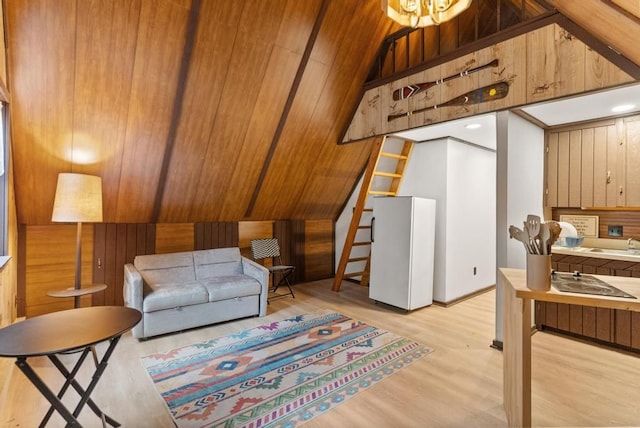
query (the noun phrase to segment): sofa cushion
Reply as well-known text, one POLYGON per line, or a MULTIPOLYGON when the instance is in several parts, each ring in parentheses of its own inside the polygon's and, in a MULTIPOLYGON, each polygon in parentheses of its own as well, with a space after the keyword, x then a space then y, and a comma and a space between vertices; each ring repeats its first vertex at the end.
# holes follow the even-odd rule
POLYGON ((134 265, 139 271, 141 275, 147 284, 150 284, 190 282, 195 281, 195 274, 193 256, 193 252, 183 252, 179 253, 161 254, 135 256, 134 265))
POLYGON ((205 287, 208 292, 209 301, 211 302, 233 298, 260 294, 261 290, 261 284, 255 279, 246 275, 232 275, 228 276, 220 276, 201 281, 201 284, 205 287))
POLYGON ((198 280, 213 278, 218 276, 237 275, 243 273, 241 260, 241 256, 239 248, 235 247, 233 248, 224 248, 196 251, 193 252, 196 276, 198 280))
POLYGON ((143 303, 143 312, 147 313, 167 309, 197 304, 206 303, 209 301, 209 295, 207 289, 199 283, 161 283, 159 284, 153 284, 149 285, 149 291, 145 296, 143 303))

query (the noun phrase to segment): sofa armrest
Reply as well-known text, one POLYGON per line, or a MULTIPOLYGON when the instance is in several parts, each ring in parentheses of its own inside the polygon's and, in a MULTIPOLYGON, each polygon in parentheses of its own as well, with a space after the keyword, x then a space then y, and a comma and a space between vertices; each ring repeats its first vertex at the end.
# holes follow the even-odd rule
POLYGON ((248 258, 241 256, 243 273, 254 278, 260 282, 261 286, 259 315, 261 317, 266 315, 268 293, 269 289, 269 270, 263 266, 248 258))
MULTIPOLYGON (((124 280, 123 293, 124 303, 126 307, 133 308, 143 313, 143 302, 144 292, 143 294, 144 282, 139 272, 134 265, 129 263, 124 265, 124 280)), ((132 330, 133 338, 142 338, 144 335, 144 327, 143 325, 144 319, 141 320, 132 330)))

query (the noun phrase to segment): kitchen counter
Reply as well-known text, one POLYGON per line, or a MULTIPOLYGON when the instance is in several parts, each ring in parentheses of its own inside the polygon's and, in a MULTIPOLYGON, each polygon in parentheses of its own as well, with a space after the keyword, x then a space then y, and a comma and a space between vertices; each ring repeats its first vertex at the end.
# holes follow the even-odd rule
MULTIPOLYGON (((526 288, 526 270, 500 268, 497 280, 502 293, 504 341, 503 354, 503 402, 509 426, 531 427, 531 300, 604 308, 626 310, 640 312, 640 299, 632 299, 608 296, 561 292, 552 287, 549 291, 537 291, 526 288)), ((640 278, 630 278, 598 275, 597 278, 636 297, 640 297, 640 278)))
POLYGON ((594 258, 618 260, 634 262, 640 262, 640 249, 632 249, 628 250, 618 249, 596 248, 586 247, 576 247, 552 246, 551 254, 552 253, 594 258))

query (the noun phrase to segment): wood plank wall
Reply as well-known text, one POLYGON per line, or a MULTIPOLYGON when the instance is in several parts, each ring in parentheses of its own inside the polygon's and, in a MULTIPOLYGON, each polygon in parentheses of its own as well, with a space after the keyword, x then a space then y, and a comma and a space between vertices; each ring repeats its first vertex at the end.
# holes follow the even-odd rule
MULTIPOLYGON (((436 62, 424 63, 426 68, 411 75, 367 90, 364 94, 342 141, 344 143, 465 117, 621 85, 632 82, 640 73, 640 67, 625 63, 624 70, 612 61, 619 57, 613 56, 604 57, 598 50, 602 47, 596 40, 589 41, 599 49, 590 47, 569 31, 578 30, 571 22, 554 17, 557 22, 542 21, 535 23, 542 26, 509 39, 441 63, 436 62), (463 94, 499 82, 509 83, 509 93, 504 98, 475 100, 473 96, 463 105, 455 105, 442 108, 433 108, 393 120, 388 120, 389 115, 411 112, 427 107, 439 106, 463 94), (397 101, 392 98, 393 91, 407 85, 422 82, 431 82, 461 73, 472 68, 489 63, 495 59, 499 59, 499 67, 483 70, 458 79, 451 80, 412 97, 397 101), (629 70, 634 76, 627 74, 627 64, 629 70)), ((609 50, 603 48, 601 53, 610 54, 609 50)))
POLYGON ((640 211, 636 210, 626 210, 622 209, 610 210, 582 210, 579 208, 552 208, 552 218, 559 221, 560 215, 580 215, 599 216, 599 238, 616 239, 622 239, 626 240, 630 237, 640 239, 640 211), (619 225, 623 226, 623 237, 608 237, 607 230, 608 225, 619 225))
MULTIPOLYGON (((283 262, 297 266, 292 282, 296 283, 332 277, 334 270, 333 262, 334 232, 332 220, 280 220, 276 221, 158 224, 137 224, 107 223, 92 225, 83 225, 82 272, 83 284, 96 283, 108 284, 106 291, 83 297, 81 305, 122 305, 123 266, 127 263, 132 263, 136 255, 239 246, 244 256, 251 258, 250 239, 277 237, 280 243, 283 262)), ((48 291, 66 288, 73 285, 75 270, 75 225, 24 226, 23 258, 24 265, 22 278, 18 286, 25 298, 20 312, 28 317, 73 307, 73 299, 63 299, 46 296, 48 291)))

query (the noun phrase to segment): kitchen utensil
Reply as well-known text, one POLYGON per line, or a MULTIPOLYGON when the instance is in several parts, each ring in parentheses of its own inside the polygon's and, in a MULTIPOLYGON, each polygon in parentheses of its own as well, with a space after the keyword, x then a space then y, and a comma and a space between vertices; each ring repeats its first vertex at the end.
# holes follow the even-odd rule
POLYGON ((523 235, 524 239, 526 239, 528 251, 529 253, 533 254, 537 253, 535 246, 533 241, 526 221, 524 221, 523 224, 523 235))
POLYGON ((522 242, 524 244, 525 248, 528 253, 531 253, 530 240, 529 242, 528 234, 527 234, 521 229, 515 226, 511 225, 509 228, 510 237, 522 242))
POLYGON ((528 214, 526 222, 526 228, 528 231, 531 242, 536 254, 543 254, 539 237, 540 227, 540 217, 536 215, 528 214))
POLYGON ((558 222, 554 221, 547 221, 546 224, 548 224, 551 235, 551 236, 548 241, 549 254, 550 252, 551 254, 551 246, 557 241, 560 236, 562 229, 558 222))
POLYGON ((540 242, 540 246, 542 251, 542 254, 546 255, 550 254, 550 247, 549 240, 551 236, 551 232, 547 223, 541 223, 539 226, 540 230, 539 235, 540 242))

